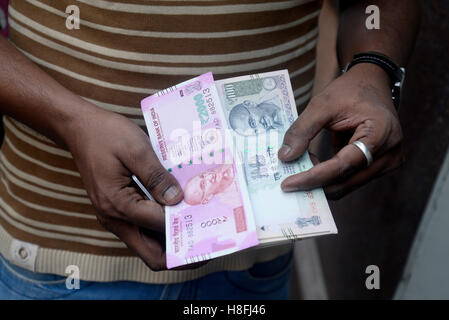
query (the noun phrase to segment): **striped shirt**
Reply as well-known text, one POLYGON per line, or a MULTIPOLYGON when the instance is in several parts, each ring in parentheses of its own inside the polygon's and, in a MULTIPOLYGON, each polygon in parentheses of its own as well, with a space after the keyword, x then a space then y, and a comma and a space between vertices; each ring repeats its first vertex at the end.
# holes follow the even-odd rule
MULTIPOLYGON (((289 69, 297 105, 300 110, 310 98, 315 68, 315 52, 321 1, 309 0, 252 1, 248 0, 198 0, 194 1, 158 0, 12 0, 9 9, 10 39, 16 47, 60 83, 96 106, 128 117, 145 130, 139 105, 143 98, 159 90, 211 70, 217 79, 281 69, 289 69), (66 28, 66 8, 75 3, 80 9, 80 29, 66 28)), ((155 283, 167 283, 190 280, 218 270, 239 270, 250 267, 254 262, 271 259, 289 249, 284 247, 251 250, 219 258, 196 270, 152 272, 117 237, 100 226, 71 154, 37 132, 9 117, 4 117, 5 138, 0 153, 0 253, 12 259, 11 247, 15 239, 37 245, 37 257, 32 267, 34 271, 64 275, 66 266, 79 265, 82 279, 97 281, 128 280, 155 283)))

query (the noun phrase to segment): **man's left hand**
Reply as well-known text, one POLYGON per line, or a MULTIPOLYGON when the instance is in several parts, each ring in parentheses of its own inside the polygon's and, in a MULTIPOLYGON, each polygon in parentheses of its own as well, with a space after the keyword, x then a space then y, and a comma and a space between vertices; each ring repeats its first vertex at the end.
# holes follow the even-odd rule
POLYGON ((329 84, 323 92, 312 98, 310 102, 306 108, 285 134, 283 145, 278 154, 280 161, 293 161, 303 154, 307 149, 310 142, 321 130, 325 128, 340 136, 345 135, 350 137, 345 146, 338 151, 333 158, 321 163, 316 164, 312 169, 286 178, 281 185, 283 191, 288 192, 309 190, 323 186, 327 195, 331 199, 338 199, 373 179, 382 175, 400 166, 403 162, 402 145, 402 133, 397 113, 393 104, 389 77, 379 66, 364 63, 356 65, 347 72, 329 84), (371 165, 367 167, 367 160, 361 150, 351 143, 357 141, 362 141, 371 153, 374 159, 371 165))

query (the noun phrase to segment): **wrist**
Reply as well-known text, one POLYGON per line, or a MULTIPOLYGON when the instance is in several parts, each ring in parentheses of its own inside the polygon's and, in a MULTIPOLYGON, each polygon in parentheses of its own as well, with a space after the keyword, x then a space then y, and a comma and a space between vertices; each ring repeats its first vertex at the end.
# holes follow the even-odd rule
POLYGON ((79 133, 87 130, 93 122, 98 122, 97 126, 102 124, 97 120, 102 113, 107 113, 107 111, 103 110, 88 102, 80 98, 79 100, 67 105, 63 112, 55 120, 54 130, 60 144, 70 149, 72 145, 74 145, 79 138, 79 133))
POLYGON ((357 77, 362 81, 371 85, 379 89, 384 90, 391 96, 391 89, 393 84, 391 79, 386 71, 381 67, 377 65, 370 63, 360 63, 353 66, 347 73, 357 77))

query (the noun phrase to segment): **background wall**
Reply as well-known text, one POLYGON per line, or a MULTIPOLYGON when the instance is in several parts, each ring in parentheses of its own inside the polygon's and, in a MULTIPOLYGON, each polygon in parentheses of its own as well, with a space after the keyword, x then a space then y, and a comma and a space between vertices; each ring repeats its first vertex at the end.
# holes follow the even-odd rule
MULTIPOLYGON (((342 200, 330 204, 339 230, 339 235, 321 238, 317 240, 329 297, 333 299, 388 299, 392 297, 405 264, 412 241, 449 143, 449 1, 437 0, 435 1, 422 1, 422 26, 413 56, 407 69, 407 79, 400 116, 405 138, 404 145, 406 161, 405 165, 393 174, 373 182, 342 200), (379 265, 381 290, 370 290, 365 289, 365 268, 372 264, 379 265)), ((323 145, 322 151, 327 150, 327 146, 323 145)))
POLYGON ((7 8, 9 0, 0 0, 0 35, 7 36, 8 32, 7 21, 7 8))

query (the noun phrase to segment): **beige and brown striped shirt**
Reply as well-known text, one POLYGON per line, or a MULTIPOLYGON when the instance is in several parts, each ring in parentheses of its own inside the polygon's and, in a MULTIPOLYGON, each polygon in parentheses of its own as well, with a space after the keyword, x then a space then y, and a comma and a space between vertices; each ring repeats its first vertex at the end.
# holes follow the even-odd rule
MULTIPOLYGON (((28 57, 63 85, 97 106, 128 117, 141 127, 144 123, 139 106, 141 99, 160 90, 210 70, 218 78, 283 69, 289 69, 297 105, 300 109, 310 98, 315 66, 315 50, 318 32, 318 17, 322 1, 302 0, 198 0, 194 1, 158 0, 11 0, 9 12, 11 41, 28 57), (75 3, 80 9, 81 24, 79 30, 66 28, 66 7, 75 3)), ((11 247, 14 239, 37 245, 37 256, 33 266, 35 271, 65 275, 67 265, 79 265, 82 279, 98 281, 129 280, 156 283, 165 283, 189 280, 218 270, 236 270, 246 268, 256 261, 268 260, 286 251, 288 248, 257 249, 220 258, 196 270, 153 272, 126 248, 125 244, 98 224, 92 207, 70 153, 31 129, 9 117, 4 117, 5 138, 0 154, 0 253, 12 259, 11 247)))

